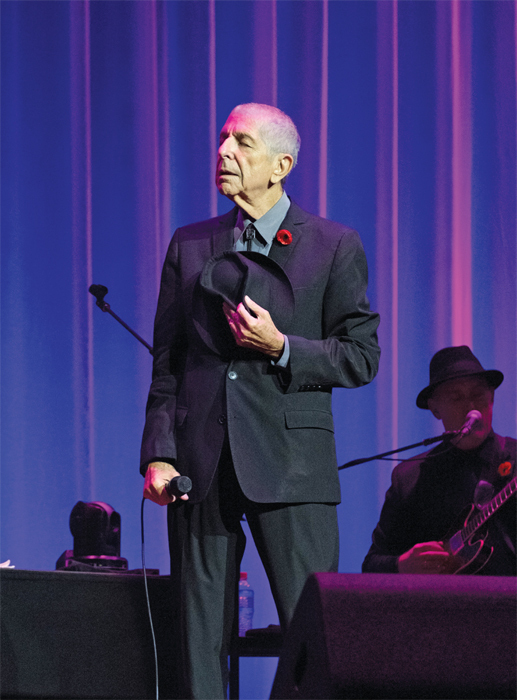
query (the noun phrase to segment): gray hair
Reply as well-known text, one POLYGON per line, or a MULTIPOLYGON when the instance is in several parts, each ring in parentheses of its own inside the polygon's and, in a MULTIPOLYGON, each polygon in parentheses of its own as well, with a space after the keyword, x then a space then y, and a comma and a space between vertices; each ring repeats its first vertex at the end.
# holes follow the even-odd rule
POLYGON ((293 169, 296 164, 301 141, 296 126, 290 117, 279 109, 271 105, 256 103, 247 103, 236 106, 232 111, 232 113, 248 114, 256 119, 258 130, 271 156, 281 153, 286 153, 292 156, 293 160, 293 169))

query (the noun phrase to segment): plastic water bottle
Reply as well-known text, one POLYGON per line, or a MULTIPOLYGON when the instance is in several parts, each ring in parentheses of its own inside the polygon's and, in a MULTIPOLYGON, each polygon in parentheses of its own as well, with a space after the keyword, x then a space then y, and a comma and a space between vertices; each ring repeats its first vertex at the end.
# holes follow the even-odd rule
POLYGON ((240 572, 239 589, 239 636, 245 636, 248 629, 252 629, 252 622, 254 610, 254 592, 247 580, 247 572, 240 572))

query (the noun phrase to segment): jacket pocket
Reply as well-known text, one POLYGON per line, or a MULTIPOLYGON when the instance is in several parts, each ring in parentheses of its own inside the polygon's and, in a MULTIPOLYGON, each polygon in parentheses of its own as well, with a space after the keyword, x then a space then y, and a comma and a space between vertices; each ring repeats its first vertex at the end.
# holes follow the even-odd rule
POLYGON ((285 418, 286 428, 290 429, 303 428, 316 428, 323 429, 334 432, 334 423, 332 414, 326 411, 310 410, 294 410, 285 412, 285 418))

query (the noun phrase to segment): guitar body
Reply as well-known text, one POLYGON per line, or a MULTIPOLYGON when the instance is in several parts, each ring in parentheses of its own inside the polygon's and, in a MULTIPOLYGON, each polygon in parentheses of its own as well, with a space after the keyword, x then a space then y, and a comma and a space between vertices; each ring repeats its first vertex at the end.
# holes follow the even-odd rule
POLYGON ((461 546, 458 545, 460 532, 467 528, 471 519, 479 512, 475 505, 469 505, 461 513, 455 526, 449 531, 450 535, 444 539, 444 545, 455 558, 457 566, 451 573, 469 575, 475 574, 482 570, 490 558, 493 552, 493 546, 487 545, 488 531, 487 527, 476 530, 461 546))

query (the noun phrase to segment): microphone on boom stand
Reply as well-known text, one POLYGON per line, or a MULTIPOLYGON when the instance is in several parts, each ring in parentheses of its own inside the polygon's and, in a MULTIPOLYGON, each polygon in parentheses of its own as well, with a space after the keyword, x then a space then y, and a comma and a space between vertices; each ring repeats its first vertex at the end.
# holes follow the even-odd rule
POLYGON ((140 342, 148 349, 151 355, 153 355, 153 348, 144 340, 131 328, 116 314, 111 309, 109 304, 103 299, 108 292, 108 288, 103 285, 92 284, 89 288, 89 292, 96 297, 96 304, 103 312, 107 312, 113 317, 125 328, 140 342))
POLYGON ((353 460, 339 467, 338 470, 342 470, 354 466, 378 459, 382 459, 387 456, 421 446, 426 446, 436 442, 445 441, 450 441, 454 438, 458 438, 454 444, 456 444, 464 437, 470 434, 477 426, 482 419, 481 413, 476 410, 471 410, 467 415, 464 423, 460 429, 455 431, 447 431, 436 437, 424 439, 423 441, 389 451, 370 457, 353 460))
POLYGON ((481 413, 477 410, 472 410, 467 414, 465 422, 459 431, 455 431, 457 435, 461 438, 469 435, 478 425, 481 421, 482 417, 481 413))

